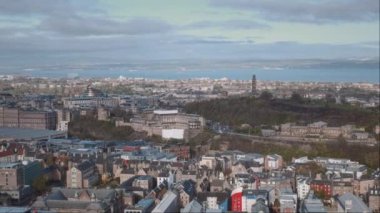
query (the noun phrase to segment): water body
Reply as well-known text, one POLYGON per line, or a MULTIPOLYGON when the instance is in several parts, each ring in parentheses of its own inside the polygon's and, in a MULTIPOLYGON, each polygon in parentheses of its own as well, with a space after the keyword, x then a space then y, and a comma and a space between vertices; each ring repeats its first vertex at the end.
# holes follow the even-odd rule
POLYGON ((108 77, 113 78, 117 78, 120 76, 131 78, 163 79, 174 80, 182 79, 203 78, 218 79, 225 78, 239 80, 250 80, 253 74, 255 74, 258 80, 287 81, 300 81, 323 82, 358 82, 379 83, 379 69, 365 68, 346 69, 310 68, 295 68, 293 69, 263 69, 229 70, 200 70, 172 71, 157 70, 153 71, 145 70, 127 70, 123 69, 117 70, 61 70, 63 71, 56 70, 52 71, 44 70, 31 70, 20 72, 17 74, 38 77, 61 78, 71 76, 76 76, 86 78, 104 78, 108 77))

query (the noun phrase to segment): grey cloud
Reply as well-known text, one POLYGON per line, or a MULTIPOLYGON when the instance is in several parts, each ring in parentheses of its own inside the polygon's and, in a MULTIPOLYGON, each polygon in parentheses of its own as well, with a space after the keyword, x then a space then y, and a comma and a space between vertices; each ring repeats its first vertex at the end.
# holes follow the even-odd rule
POLYGON ((34 15, 55 15, 57 14, 69 16, 69 15, 77 13, 79 11, 84 11, 101 12, 101 9, 97 8, 97 0, 79 0, 81 1, 75 0, 0 0, 0 13, 8 15, 19 15, 23 16, 34 15))
POLYGON ((342 45, 322 44, 303 44, 295 42, 281 42, 266 44, 261 44, 243 40, 231 40, 221 37, 200 37, 179 35, 174 33, 168 34, 142 34, 137 36, 131 35, 124 35, 113 37, 100 36, 90 37, 76 37, 72 36, 50 37, 43 34, 32 33, 27 37, 14 37, 8 36, 0 37, 0 63, 2 66, 11 65, 21 65, 62 64, 89 63, 107 63, 132 61, 157 60, 172 60, 179 59, 183 60, 200 59, 219 59, 223 60, 260 59, 282 59, 315 58, 324 58, 379 57, 378 49, 359 44, 342 45))
POLYGON ((30 34, 34 29, 30 27, 1 27, 0 30, 0 38, 10 37, 21 36, 26 36, 30 34))
POLYGON ((22 17, 24 18, 30 16, 41 22, 36 26, 35 31, 41 31, 41 33, 48 33, 54 35, 77 36, 97 36, 120 35, 137 35, 153 33, 164 33, 172 30, 172 26, 163 21, 150 18, 136 18, 126 21, 121 21, 110 18, 105 11, 100 8, 97 0, 15 0, 0 0, 0 14, 4 14, 7 17, 22 17), (92 14, 91 16, 85 14, 92 14))
POLYGON ((167 23, 163 21, 149 18, 136 18, 126 21, 119 21, 111 19, 105 18, 92 17, 74 16, 69 17, 65 18, 56 17, 48 19, 43 20, 38 28, 45 31, 52 32, 64 35, 77 36, 90 36, 113 35, 138 35, 142 34, 163 33, 168 32, 174 28, 167 23))
POLYGON ((11 0, 1 0, 0 9, 1 14, 16 15, 31 15, 35 14, 44 15, 60 13, 60 14, 67 13, 71 13, 74 9, 68 0, 63 0, 15 0, 17 1, 11 0))
POLYGON ((194 29, 201 28, 218 28, 234 30, 241 29, 249 29, 247 30, 256 29, 270 29, 269 25, 250 20, 229 20, 227 21, 202 21, 193 23, 186 26, 185 28, 196 28, 194 29))
POLYGON ((228 44, 236 44, 234 45, 243 44, 253 44, 255 43, 253 39, 252 38, 248 38, 241 40, 232 40, 222 36, 214 37, 202 37, 202 38, 194 36, 187 36, 185 37, 180 39, 174 40, 176 41, 172 43, 182 44, 181 45, 185 44, 200 45, 208 45, 219 44, 223 45, 228 44))
POLYGON ((248 0, 209 0, 211 5, 225 7, 242 10, 253 11, 259 14, 263 17, 270 20, 280 21, 301 22, 316 23, 320 24, 334 22, 356 22, 379 21, 379 0, 322 0, 316 1, 294 0, 281 1, 273 0, 258 1, 248 0))

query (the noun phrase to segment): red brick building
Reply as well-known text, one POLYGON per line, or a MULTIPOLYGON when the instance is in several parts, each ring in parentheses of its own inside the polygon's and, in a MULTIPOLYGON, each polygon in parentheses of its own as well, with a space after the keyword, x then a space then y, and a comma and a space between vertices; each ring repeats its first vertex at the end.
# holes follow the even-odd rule
POLYGON ((330 198, 332 195, 332 185, 330 181, 326 180, 312 180, 310 184, 310 188, 317 194, 323 192, 326 198, 330 198))

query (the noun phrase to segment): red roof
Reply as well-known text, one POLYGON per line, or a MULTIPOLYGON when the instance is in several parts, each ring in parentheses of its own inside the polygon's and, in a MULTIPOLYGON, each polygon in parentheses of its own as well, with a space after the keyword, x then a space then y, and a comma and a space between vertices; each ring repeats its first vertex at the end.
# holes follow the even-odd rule
POLYGON ((24 152, 24 148, 21 144, 8 142, 9 143, 1 143, 0 146, 0 158, 15 155, 22 155, 24 152))

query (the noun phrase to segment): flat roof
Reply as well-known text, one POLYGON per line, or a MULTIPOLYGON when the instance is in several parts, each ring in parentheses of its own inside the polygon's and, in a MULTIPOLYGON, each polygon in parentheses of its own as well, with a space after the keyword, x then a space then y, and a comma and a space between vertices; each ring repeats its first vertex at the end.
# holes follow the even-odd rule
POLYGON ((0 128, 0 139, 7 139, 28 140, 37 140, 53 138, 64 137, 68 134, 67 133, 62 131, 48 130, 35 129, 17 128, 0 128))
POLYGON ((0 213, 19 213, 28 212, 32 209, 28 207, 0 207, 0 213))
POLYGON ((19 165, 21 164, 17 162, 1 162, 0 164, 0 168, 4 169, 9 168, 14 168, 19 165))
POLYGON ((153 110, 154 114, 164 115, 165 114, 177 114, 178 112, 178 110, 154 110, 154 112, 153 110))
POLYGON ((138 207, 141 206, 139 207, 147 208, 154 204, 154 199, 150 198, 146 198, 142 199, 134 206, 138 207))

